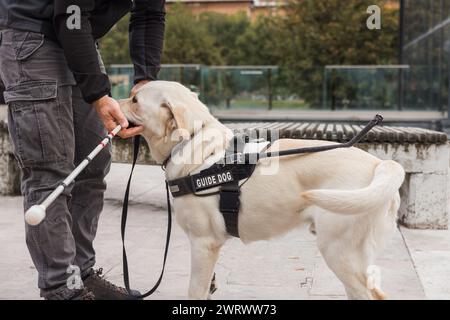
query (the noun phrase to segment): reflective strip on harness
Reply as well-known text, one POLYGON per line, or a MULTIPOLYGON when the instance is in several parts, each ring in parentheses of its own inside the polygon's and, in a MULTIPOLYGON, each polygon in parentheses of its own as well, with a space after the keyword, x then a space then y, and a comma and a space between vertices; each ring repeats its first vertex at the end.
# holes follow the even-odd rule
POLYGON ((249 178, 253 172, 256 164, 221 164, 217 163, 210 167, 200 172, 200 173, 169 181, 169 188, 173 196, 176 197, 201 191, 213 188, 227 184, 231 182, 238 182, 241 180, 249 178))
POLYGON ((194 180, 194 184, 197 191, 199 191, 217 186, 226 183, 234 181, 234 179, 232 174, 232 170, 225 170, 227 171, 212 174, 207 176, 201 177, 196 177, 194 180))

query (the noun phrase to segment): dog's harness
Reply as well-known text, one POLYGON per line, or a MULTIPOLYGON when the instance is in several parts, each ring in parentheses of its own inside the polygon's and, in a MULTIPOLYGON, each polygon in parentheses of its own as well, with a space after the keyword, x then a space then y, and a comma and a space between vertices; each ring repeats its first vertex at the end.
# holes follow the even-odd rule
MULTIPOLYGON (((263 150, 246 152, 245 145, 249 143, 247 135, 238 135, 234 137, 230 148, 227 149, 223 158, 211 166, 196 173, 177 179, 166 181, 166 188, 168 212, 168 224, 165 250, 161 274, 153 288, 139 297, 146 297, 155 292, 161 282, 164 272, 167 257, 171 231, 171 211, 169 190, 173 197, 177 197, 192 193, 197 196, 206 196, 218 193, 220 195, 219 206, 220 210, 223 215, 227 231, 232 236, 239 237, 238 226, 238 215, 240 207, 240 202, 239 198, 241 185, 250 178, 256 167, 258 160, 266 158, 319 152, 341 148, 348 148, 359 142, 373 127, 381 123, 384 118, 380 115, 376 115, 362 130, 349 141, 344 143, 312 147, 301 148, 270 152, 263 150), (219 190, 209 192, 204 192, 214 188, 219 190)), ((127 257, 124 243, 128 206, 128 201, 132 174, 138 157, 140 136, 134 138, 134 150, 132 167, 125 194, 122 213, 121 230, 123 249, 123 265, 125 288, 130 292, 127 257)), ((262 149, 267 149, 267 145, 262 149)))
POLYGON ((202 170, 198 173, 168 181, 169 190, 174 198, 188 194, 194 194, 198 196, 204 196, 218 193, 220 197, 219 206, 221 212, 224 218, 227 232, 232 236, 239 237, 238 228, 238 216, 240 205, 240 187, 243 182, 250 178, 256 167, 256 161, 244 161, 245 157, 250 154, 247 150, 254 146, 261 151, 267 149, 270 143, 260 139, 256 140, 250 140, 249 134, 239 134, 234 136, 222 159, 208 168, 202 170), (218 188, 215 192, 204 193, 204 191, 218 188))

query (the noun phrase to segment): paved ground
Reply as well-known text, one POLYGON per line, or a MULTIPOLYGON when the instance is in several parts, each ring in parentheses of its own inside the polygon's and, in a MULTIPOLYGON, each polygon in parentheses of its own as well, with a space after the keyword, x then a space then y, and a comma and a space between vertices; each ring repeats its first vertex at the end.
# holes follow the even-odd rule
MULTIPOLYGON (((284 238, 269 242, 260 242, 245 246, 238 240, 229 241, 224 247, 216 270, 220 289, 214 294, 214 299, 345 299, 342 285, 328 269, 316 248, 313 236, 302 230, 287 234, 284 238)), ((378 262, 382 269, 383 287, 392 299, 450 299, 450 231, 428 231, 410 230, 402 228, 396 233, 378 262)), ((131 210, 129 216, 127 239, 131 269, 132 286, 142 290, 151 287, 159 274, 166 230, 165 195, 162 172, 159 167, 138 166, 135 174, 131 210)), ((29 257, 24 240, 24 229, 20 197, 0 197, 2 206, 0 219, 0 299, 39 299, 36 287, 37 275, 29 257)), ((103 266, 108 278, 120 284, 122 280, 120 229, 121 202, 130 165, 114 164, 108 179, 109 184, 105 208, 100 222, 96 244, 99 266, 103 266)), ((189 247, 187 238, 178 226, 174 226, 166 273, 162 285, 151 299, 182 299, 186 297, 189 275, 189 247)))

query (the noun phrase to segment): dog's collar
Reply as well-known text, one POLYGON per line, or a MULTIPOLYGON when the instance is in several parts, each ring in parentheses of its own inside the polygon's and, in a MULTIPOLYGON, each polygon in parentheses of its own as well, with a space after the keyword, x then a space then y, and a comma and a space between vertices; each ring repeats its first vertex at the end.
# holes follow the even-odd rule
POLYGON ((166 167, 171 158, 171 154, 169 154, 169 156, 165 159, 161 165, 161 167, 165 172, 166 168, 166 167))
MULTIPOLYGON (((172 157, 172 153, 175 152, 173 151, 182 147, 180 146, 186 143, 191 140, 192 140, 196 133, 194 132, 195 133, 191 134, 190 138, 186 140, 183 140, 178 143, 173 147, 168 156, 162 163, 161 166, 164 171, 166 170, 167 165, 171 159, 172 157)), ((203 126, 202 127, 203 129, 203 126)))

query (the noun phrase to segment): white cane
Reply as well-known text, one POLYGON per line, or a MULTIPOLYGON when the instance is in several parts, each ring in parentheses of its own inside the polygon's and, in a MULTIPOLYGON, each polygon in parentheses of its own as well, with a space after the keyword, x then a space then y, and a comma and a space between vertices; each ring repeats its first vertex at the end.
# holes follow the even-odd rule
POLYGON ((105 146, 107 146, 112 139, 122 128, 119 124, 118 126, 114 128, 84 160, 72 171, 69 175, 41 204, 30 207, 25 214, 25 220, 28 224, 33 226, 37 225, 45 218, 46 214, 46 210, 57 198, 64 190, 67 186, 68 187, 83 170, 95 157, 105 146))

